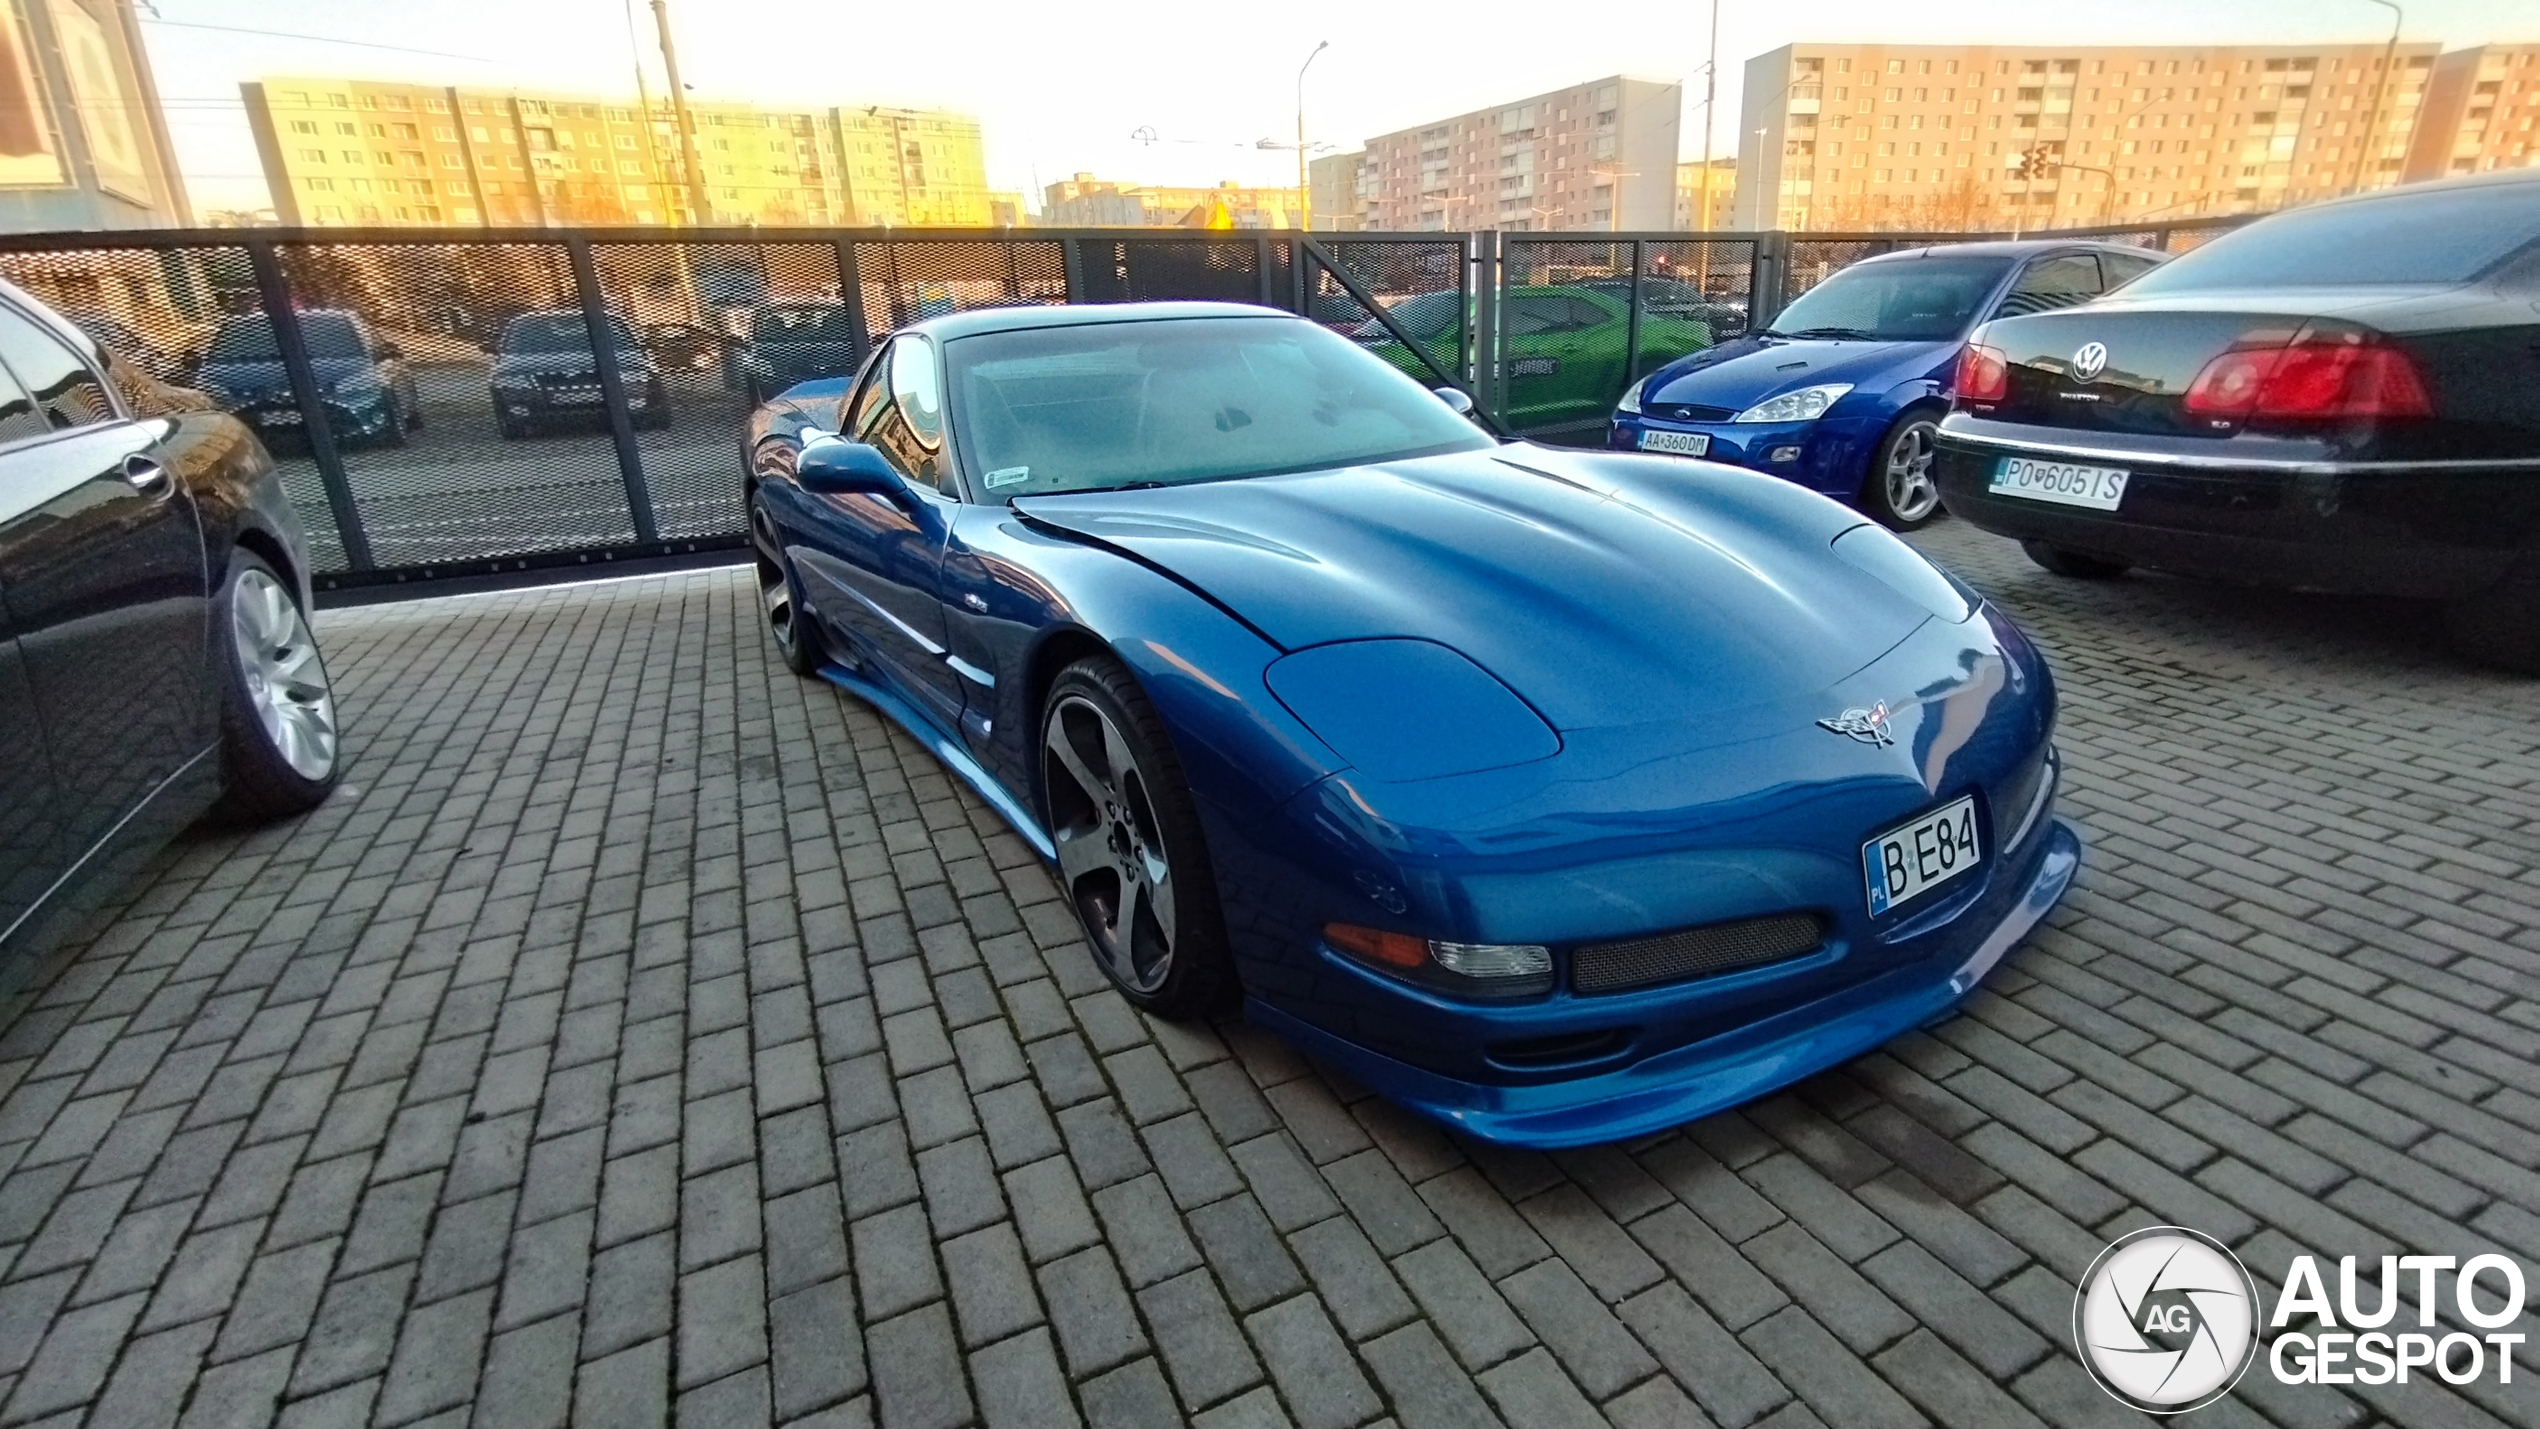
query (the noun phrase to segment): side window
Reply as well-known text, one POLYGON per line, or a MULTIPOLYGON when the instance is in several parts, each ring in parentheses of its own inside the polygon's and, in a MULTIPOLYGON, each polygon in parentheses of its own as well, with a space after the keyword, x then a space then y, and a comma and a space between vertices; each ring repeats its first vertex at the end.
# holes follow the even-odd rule
POLYGON ((2142 255, 2102 253, 2099 257, 2107 282, 2107 287, 2112 290, 2157 266, 2160 260, 2149 254, 2142 255))
POLYGON ((2103 291, 2096 255, 2078 254, 2042 259, 2031 264, 2002 303, 1998 316, 2016 316, 2073 306, 2103 291))
POLYGON ((1572 327, 1577 330, 1590 330, 1617 320, 1603 308, 1591 301, 1580 298, 1570 298, 1568 302, 1572 327))
POLYGON ((45 434, 49 427, 24 389, 6 371, 0 371, 0 443, 13 442, 45 434))
POLYGON ((14 310, 0 309, 0 358, 34 402, 35 411, 47 428, 60 430, 115 420, 116 412, 102 379, 66 345, 14 310))
POLYGON ((851 440, 870 441, 868 433, 888 399, 888 384, 889 352, 885 352, 871 363, 863 383, 842 413, 842 431, 851 440))
POLYGON ((1531 296, 1513 299, 1507 303, 1503 320, 1505 337, 1521 337, 1543 335, 1566 330, 1570 325, 1567 299, 1543 296, 1531 296))
POLYGON ((857 393, 853 438, 875 446, 897 471, 914 484, 942 488, 950 485, 949 464, 942 460, 940 387, 934 373, 933 353, 920 339, 905 337, 896 340, 857 393))

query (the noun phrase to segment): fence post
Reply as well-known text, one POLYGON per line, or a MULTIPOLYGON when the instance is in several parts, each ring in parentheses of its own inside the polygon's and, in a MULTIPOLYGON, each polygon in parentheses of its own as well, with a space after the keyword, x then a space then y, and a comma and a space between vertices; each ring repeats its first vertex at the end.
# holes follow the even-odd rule
POLYGON ((1081 240, 1071 237, 1061 240, 1065 302, 1072 305, 1084 302, 1081 240))
POLYGON ((1623 390, 1627 391, 1639 376, 1640 346, 1647 243, 1645 239, 1634 239, 1631 244, 1632 256, 1628 302, 1626 363, 1623 390))
POLYGON ((1498 326, 1502 272, 1502 234, 1496 229, 1476 233, 1473 285, 1472 321, 1476 394, 1484 412, 1494 420, 1504 422, 1502 370, 1498 357, 1498 326))
POLYGON ((1277 307, 1273 254, 1273 240, 1265 234, 1256 236, 1254 241, 1258 300, 1263 307, 1277 307))
POLYGON ((850 342, 853 367, 859 372, 870 354, 871 340, 859 264, 852 239, 839 238, 833 244, 842 305, 850 316, 850 342))
POLYGON ((640 454, 633 430, 614 337, 588 240, 569 236, 565 241, 592 344, 598 378, 619 463, 634 532, 638 543, 651 544, 659 539, 640 454))
POLYGON ((363 521, 336 445, 287 280, 271 242, 251 239, 246 242, 259 293, 303 419, 304 432, 344 549, 346 564, 351 571, 366 571, 374 565, 363 521))
POLYGON ((1758 237, 1750 270, 1749 331, 1767 325, 1777 316, 1785 301, 1790 255, 1790 234, 1778 229, 1765 232, 1758 237))
POLYGON ((1293 311, 1302 316, 1311 316, 1310 300, 1313 286, 1309 283, 1306 265, 1309 260, 1303 246, 1291 238, 1286 243, 1289 260, 1288 268, 1293 311))

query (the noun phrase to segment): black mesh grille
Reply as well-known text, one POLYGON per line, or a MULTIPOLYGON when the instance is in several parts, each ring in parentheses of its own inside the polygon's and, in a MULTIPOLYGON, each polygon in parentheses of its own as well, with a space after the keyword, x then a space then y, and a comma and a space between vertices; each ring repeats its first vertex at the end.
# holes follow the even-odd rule
POLYGON ((1726 422, 1736 414, 1734 409, 1706 405, 1651 403, 1643 409, 1649 415, 1665 419, 1712 422, 1726 422))
POLYGON ((1823 941, 1823 925, 1817 914, 1795 913, 1692 928, 1646 938, 1589 945, 1572 950, 1572 986, 1580 995, 1619 992, 1711 975, 1809 953, 1823 941))

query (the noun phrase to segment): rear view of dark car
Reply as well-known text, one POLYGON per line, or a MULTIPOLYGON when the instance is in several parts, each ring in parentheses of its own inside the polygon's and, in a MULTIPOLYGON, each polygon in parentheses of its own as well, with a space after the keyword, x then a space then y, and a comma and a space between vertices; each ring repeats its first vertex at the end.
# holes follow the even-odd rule
MULTIPOLYGON (((378 336, 358 314, 338 309, 307 309, 295 316, 334 439, 347 444, 402 446, 421 418, 414 377, 400 348, 378 336)), ((294 390, 272 320, 262 313, 224 317, 191 375, 191 382, 269 441, 277 436, 298 439, 305 430, 306 415, 294 390)))
MULTIPOLYGON (((588 319, 580 308, 526 312, 505 324, 490 373, 493 404, 499 433, 507 440, 566 427, 586 429, 608 423, 607 409, 588 319)), ((618 373, 634 426, 660 430, 671 426, 672 414, 666 383, 632 327, 614 313, 607 318, 618 373)))
POLYGON ((2135 565, 2270 586, 2445 601, 2455 644, 2476 658, 2540 674, 2540 173, 2522 171, 2391 191, 2283 213, 2208 243, 2102 300, 2060 311, 1992 321, 1973 335, 1958 364, 1954 409, 1941 428, 1936 472, 1949 509, 1982 528, 2019 538, 2038 564, 2064 575, 2105 578, 2135 565))

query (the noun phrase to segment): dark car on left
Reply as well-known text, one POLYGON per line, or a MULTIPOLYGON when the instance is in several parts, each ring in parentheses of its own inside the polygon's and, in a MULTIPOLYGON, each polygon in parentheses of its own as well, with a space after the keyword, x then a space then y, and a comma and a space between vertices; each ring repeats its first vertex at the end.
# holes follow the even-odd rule
MULTIPOLYGON (((381 337, 361 316, 346 309, 305 309, 295 314, 333 439, 341 444, 399 446, 423 423, 415 376, 400 346, 381 337)), ((188 380, 264 438, 302 436, 307 417, 295 391, 271 319, 263 313, 227 316, 218 324, 200 361, 186 375, 188 380)))
POLYGON ((0 282, 0 986, 173 833, 215 809, 240 819, 276 818, 315 807, 335 784, 341 756, 334 693, 310 624, 309 563, 299 525, 268 452, 241 421, 156 380, 12 286, 0 282))

